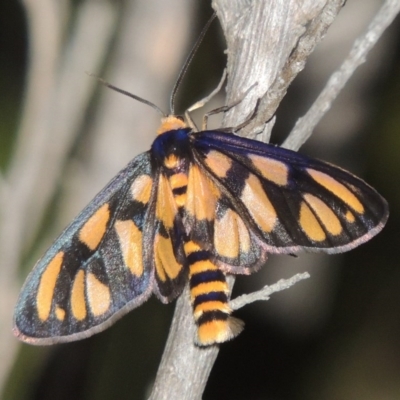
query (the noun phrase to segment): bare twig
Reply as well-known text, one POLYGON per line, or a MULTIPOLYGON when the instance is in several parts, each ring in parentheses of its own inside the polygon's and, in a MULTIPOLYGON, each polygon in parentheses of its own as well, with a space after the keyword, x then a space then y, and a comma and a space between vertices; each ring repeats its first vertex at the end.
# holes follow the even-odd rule
POLYGON ((356 40, 348 56, 342 64, 339 70, 332 74, 326 85, 314 103, 303 117, 299 118, 290 134, 281 146, 283 147, 295 150, 299 149, 311 135, 313 130, 322 118, 329 110, 333 102, 337 97, 347 82, 359 66, 366 61, 367 55, 400 11, 400 2, 397 0, 386 0, 368 27, 365 33, 356 40))
POLYGON ((231 300, 229 304, 233 310, 239 309, 248 304, 261 300, 265 301, 270 299, 270 296, 274 293, 285 290, 291 287, 300 281, 306 279, 310 278, 310 274, 306 272, 304 273, 299 273, 288 279, 281 279, 276 283, 270 286, 266 286, 260 290, 247 294, 239 296, 233 300, 231 300))

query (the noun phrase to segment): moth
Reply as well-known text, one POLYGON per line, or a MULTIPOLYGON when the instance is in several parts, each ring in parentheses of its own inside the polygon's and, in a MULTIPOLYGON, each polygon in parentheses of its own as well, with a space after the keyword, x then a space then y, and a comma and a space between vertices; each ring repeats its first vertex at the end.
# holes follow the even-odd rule
MULTIPOLYGON (((104 330, 129 311, 139 306, 153 294, 166 304, 181 294, 189 281, 194 320, 197 326, 196 343, 202 347, 224 342, 237 336, 243 328, 243 323, 231 315, 226 274, 252 274, 265 263, 268 254, 293 254, 303 250, 315 252, 338 253, 349 250, 369 240, 383 228, 388 217, 388 206, 384 198, 365 182, 340 168, 276 146, 245 138, 220 130, 197 130, 182 118, 176 116, 172 114, 164 117, 150 150, 134 158, 86 207, 64 231, 38 262, 24 284, 16 306, 13 331, 18 338, 30 344, 44 345, 79 340, 104 330)), ((107 84, 114 89, 159 109, 153 104, 107 84)), ((178 85, 187 67, 187 63, 177 81, 178 85)))
POLYGON ((293 254, 302 250, 335 253, 347 251, 369 240, 383 228, 388 216, 388 204, 374 189, 350 173, 331 165, 282 148, 216 130, 194 131, 178 116, 166 116, 163 120, 150 150, 136 157, 102 190, 64 231, 36 265, 23 286, 16 309, 14 333, 19 339, 32 344, 49 344, 83 339, 107 328, 123 315, 144 302, 153 292, 164 304, 178 297, 189 280, 194 319, 198 327, 196 341, 200 345, 209 345, 226 341, 236 336, 243 328, 242 322, 233 317, 228 302, 229 291, 225 274, 249 274, 258 270, 265 262, 268 254, 293 254))

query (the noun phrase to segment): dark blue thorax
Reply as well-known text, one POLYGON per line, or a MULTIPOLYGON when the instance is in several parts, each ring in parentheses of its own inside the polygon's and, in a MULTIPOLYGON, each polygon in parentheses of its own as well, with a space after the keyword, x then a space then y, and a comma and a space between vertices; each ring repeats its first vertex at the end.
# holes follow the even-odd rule
POLYGON ((159 135, 154 141, 151 147, 151 154, 154 161, 156 162, 157 166, 161 166, 165 165, 165 160, 166 160, 173 156, 183 161, 187 160, 190 156, 190 135, 191 129, 187 128, 181 129, 168 131, 159 135))

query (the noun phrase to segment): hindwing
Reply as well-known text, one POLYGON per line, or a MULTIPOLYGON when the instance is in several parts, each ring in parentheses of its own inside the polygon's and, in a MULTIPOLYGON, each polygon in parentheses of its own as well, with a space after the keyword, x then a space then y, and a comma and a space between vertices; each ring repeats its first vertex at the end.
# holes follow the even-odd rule
POLYGON ((188 178, 187 196, 185 208, 187 229, 191 240, 199 244, 201 248, 210 252, 221 268, 228 272, 235 273, 249 273, 258 268, 265 262, 266 254, 263 243, 254 233, 251 224, 242 216, 244 209, 221 182, 225 172, 224 165, 218 165, 218 159, 214 167, 218 171, 218 175, 211 174, 206 167, 207 163, 194 152, 194 161, 189 169, 188 178))
POLYGON ((165 303, 170 301, 178 296, 182 291, 188 277, 188 272, 186 259, 183 248, 185 236, 185 232, 172 191, 168 177, 161 171, 158 177, 157 191, 155 198, 154 214, 155 216, 152 240, 148 246, 153 249, 153 255, 152 260, 154 267, 156 285, 154 289, 158 298, 165 303))

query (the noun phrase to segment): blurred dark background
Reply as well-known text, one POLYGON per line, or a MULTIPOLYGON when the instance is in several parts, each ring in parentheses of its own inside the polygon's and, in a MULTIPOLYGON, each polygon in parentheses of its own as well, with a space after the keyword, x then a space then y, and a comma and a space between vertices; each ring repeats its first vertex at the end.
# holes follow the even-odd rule
MULTIPOLYGON (((272 256, 262 271, 249 277, 238 277, 232 296, 255 290, 301 271, 310 271, 311 279, 299 283, 294 288, 272 296, 271 301, 251 304, 235 314, 246 322, 246 329, 236 340, 222 345, 203 399, 276 399, 277 400, 330 399, 400 399, 400 20, 397 19, 359 70, 301 152, 329 161, 355 172, 373 186, 390 202, 390 217, 385 230, 370 242, 344 255, 272 256)), ((166 339, 174 305, 162 305, 153 298, 123 318, 111 328, 87 340, 53 347, 31 347, 23 344, 17 346, 3 389, 2 399, 11 400, 82 399, 144 399, 149 394, 166 339)), ((65 225, 117 171, 139 152, 147 149, 157 126, 157 115, 141 105, 112 93, 96 83, 74 137, 68 142, 68 154, 49 206, 45 209, 39 231, 33 233, 28 245, 24 245, 18 277, 20 285, 40 254, 65 225), (107 107, 107 98, 116 103, 115 116, 107 127, 99 116, 107 107), (117 133, 130 123, 129 138, 126 133, 117 133), (103 130, 107 141, 100 145, 103 130), (151 119, 149 129, 142 124, 151 119)), ((154 102, 166 110, 168 94, 186 54, 211 13, 209 2, 186 1, 174 20, 160 16, 156 7, 142 24, 147 27, 143 35, 160 29, 159 21, 165 18, 165 43, 140 43, 154 63, 141 70, 126 70, 127 86, 124 86, 124 73, 113 75, 112 68, 124 68, 116 40, 126 24, 121 15, 140 7, 127 1, 113 2, 114 23, 117 28, 109 37, 103 61, 95 66, 82 64, 73 73, 79 74, 79 79, 91 80, 84 73, 87 69, 110 79, 114 76, 123 76, 112 82, 154 102), (157 49, 165 58, 158 58, 157 49), (118 67, 108 67, 118 61, 118 67), (175 47, 182 47, 182 54, 175 47)), ((362 33, 381 4, 378 0, 349 0, 325 40, 311 57, 305 69, 293 83, 277 114, 277 121, 271 142, 280 144, 297 119, 304 114, 331 74, 349 51, 354 38, 362 33)), ((17 134, 22 125, 29 62, 27 16, 21 2, 0 2, 0 167, 3 176, 9 167, 17 144, 17 134)), ((179 112, 207 93, 217 84, 226 61, 224 54, 225 44, 218 23, 210 29, 185 79, 178 101, 179 112)), ((66 42, 77 23, 85 1, 73 1, 69 6, 69 21, 60 40, 66 42)), ((55 120, 51 141, 58 142, 58 126, 55 120)), ((223 97, 209 106, 211 109, 223 103, 223 97)), ((137 43, 130 50, 135 58, 135 50, 141 54, 137 43)), ((138 64, 145 62, 136 55, 138 64)), ((11 326, 11 321, 0 321, 11 326)), ((62 13, 61 2, 57 10, 62 13)))

